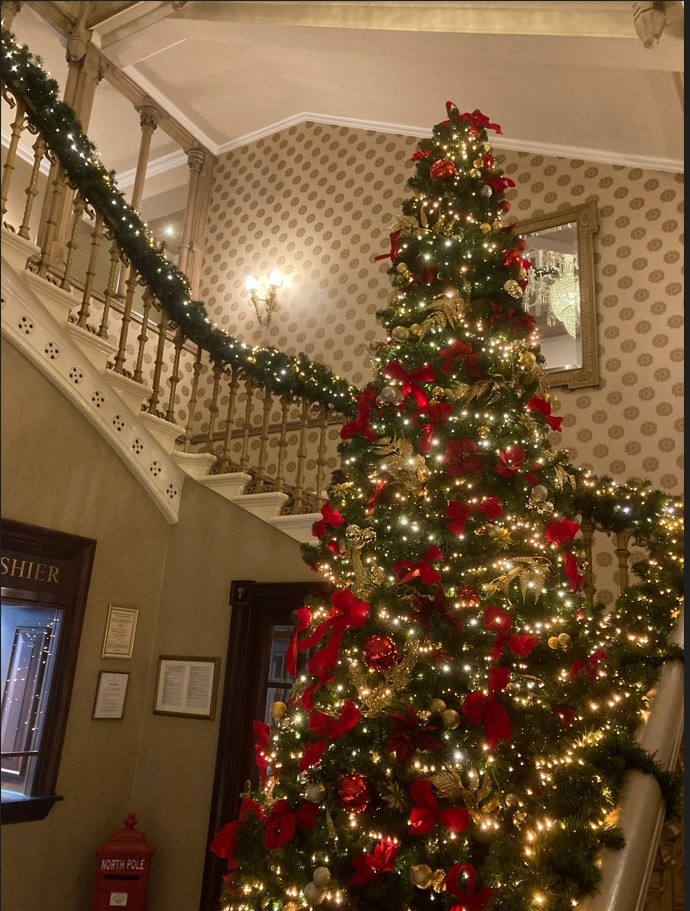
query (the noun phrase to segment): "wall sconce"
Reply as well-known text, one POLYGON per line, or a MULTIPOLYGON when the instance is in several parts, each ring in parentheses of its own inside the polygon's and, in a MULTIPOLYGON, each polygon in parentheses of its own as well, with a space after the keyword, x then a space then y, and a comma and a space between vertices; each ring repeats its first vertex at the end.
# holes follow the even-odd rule
POLYGON ((270 317, 277 303, 277 289, 283 285, 283 276, 279 269, 275 269, 269 274, 267 284, 259 282, 252 274, 245 279, 245 288, 249 294, 256 311, 257 316, 260 326, 265 324, 268 328, 270 317))
POLYGON ((657 46, 666 23, 666 9, 668 4, 662 0, 646 0, 642 2, 637 1, 632 3, 634 23, 636 31, 643 43, 645 48, 649 49, 657 46))

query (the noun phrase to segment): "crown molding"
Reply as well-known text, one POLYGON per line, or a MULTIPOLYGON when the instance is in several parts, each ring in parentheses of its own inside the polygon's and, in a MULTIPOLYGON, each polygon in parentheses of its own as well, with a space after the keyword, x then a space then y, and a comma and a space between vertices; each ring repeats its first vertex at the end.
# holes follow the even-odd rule
MULTIPOLYGON (((188 161, 187 154, 181 149, 152 160, 147 163, 146 172, 146 179, 151 178, 174 169, 182 165, 187 165, 188 161)), ((117 174, 116 179, 118 188, 122 190, 134 184, 136 173, 136 168, 133 168, 117 174)))

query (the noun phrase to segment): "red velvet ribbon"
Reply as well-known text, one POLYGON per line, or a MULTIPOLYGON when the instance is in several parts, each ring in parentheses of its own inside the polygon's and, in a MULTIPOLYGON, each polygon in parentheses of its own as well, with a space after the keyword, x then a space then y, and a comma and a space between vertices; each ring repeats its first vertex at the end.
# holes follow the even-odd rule
POLYGON ((545 527, 543 536, 545 541, 558 545, 573 540, 581 525, 566 519, 550 521, 545 527))
POLYGON ((299 772, 303 771, 319 762, 329 742, 337 740, 354 728, 361 717, 361 713, 351 700, 347 700, 344 704, 340 714, 337 720, 318 710, 313 711, 309 720, 309 729, 322 738, 306 748, 299 764, 299 772))
POLYGON ((499 134, 502 132, 500 126, 497 124, 491 123, 488 117, 482 113, 479 109, 475 109, 472 113, 465 113, 459 116, 463 119, 470 120, 472 131, 477 134, 480 129, 490 129, 499 134))
POLYGON ((513 188, 516 186, 515 181, 508 177, 497 175, 493 175, 487 178, 486 182, 496 194, 503 194, 508 187, 513 188))
POLYGON ((598 665, 609 656, 605 650, 597 650, 592 655, 587 663, 579 659, 574 662, 569 672, 568 677, 573 678, 583 671, 587 672, 590 682, 594 683, 596 681, 598 665))
POLYGON ((341 428, 340 435, 341 439, 347 440, 356 435, 360 435, 372 442, 376 441, 377 437, 370 425, 371 411, 376 401, 376 394, 371 390, 365 390, 362 394, 356 398, 358 405, 358 415, 355 421, 346 424, 341 428))
POLYGON ((418 447, 421 452, 428 452, 431 450, 433 437, 436 431, 437 425, 442 424, 448 421, 452 412, 452 406, 446 402, 438 402, 427 405, 429 406, 422 409, 411 418, 412 422, 415 426, 419 426, 423 416, 429 415, 430 421, 421 425, 422 434, 418 447))
POLYGON ((312 617, 312 611, 307 607, 302 607, 296 611, 297 618, 297 622, 294 628, 286 651, 285 662, 286 669, 290 675, 294 677, 297 673, 298 641, 299 634, 309 627, 312 617))
POLYGON ((273 805, 266 821, 266 829, 264 841, 265 849, 274 850, 282 847, 294 837, 297 824, 306 829, 313 829, 315 825, 315 819, 319 808, 317 804, 307 802, 295 812, 291 810, 287 799, 280 799, 273 805))
POLYGON ((512 737, 512 726, 507 712, 503 705, 494 698, 507 686, 510 678, 510 672, 508 668, 498 667, 491 667, 488 673, 488 695, 478 692, 470 693, 464 700, 462 704, 462 710, 472 724, 484 724, 484 730, 487 747, 491 750, 495 748, 499 740, 509 741, 512 737))
POLYGON ((555 417, 551 416, 552 409, 550 403, 541 397, 535 395, 525 405, 527 411, 537 411, 544 415, 546 421, 550 428, 555 431, 561 432, 562 417, 555 417))
POLYGON ((353 886, 363 885, 381 874, 393 871, 395 859, 398 851, 398 844, 389 839, 382 838, 379 843, 375 846, 372 854, 366 853, 351 859, 355 872, 349 880, 348 885, 353 886))
POLYGON ((565 574, 570 584, 570 591, 584 590, 584 576, 578 572, 577 560, 572 552, 567 552, 563 554, 563 564, 565 574))
POLYGON ((249 797, 246 797, 241 805, 238 819, 227 824, 216 833, 208 849, 219 857, 227 859, 227 866, 228 872, 239 867, 239 862, 232 859, 232 855, 239 842, 237 831, 247 821, 245 817, 251 812, 255 812, 259 819, 263 819, 263 812, 260 805, 249 797))
POLYGON ((266 772, 269 762, 265 752, 270 734, 270 725, 259 721, 254 721, 252 726, 256 736, 255 751, 255 759, 261 780, 264 784, 266 781, 266 772))
POLYGON ((401 231, 397 230, 389 235, 391 248, 389 253, 379 255, 374 257, 374 261, 378 261, 390 258, 392 264, 400 250, 399 240, 401 231))
POLYGON ((388 483, 388 479, 382 479, 378 481, 373 493, 367 501, 367 513, 371 513, 384 488, 388 483))
POLYGON ((400 381, 402 385, 401 391, 406 401, 412 394, 419 409, 426 409, 429 405, 429 397, 420 384, 424 382, 435 382, 436 376, 432 365, 427 364, 409 374, 397 361, 390 361, 383 372, 386 377, 400 381))
POLYGON ((457 833, 469 828, 469 813, 464 807, 455 807, 442 810, 433 794, 431 781, 424 779, 414 782, 409 789, 415 805, 411 809, 408 832, 414 835, 424 835, 433 831, 437 821, 451 832, 457 833))
POLYGON ((338 527, 344 524, 345 521, 338 510, 332 508, 331 504, 327 501, 321 508, 322 519, 316 522, 312 528, 312 534, 317 537, 324 535, 327 527, 338 527))
POLYGON ((498 660, 503 649, 506 645, 515 654, 521 656, 528 656, 539 641, 538 638, 525 635, 515 635, 510 633, 513 623, 511 616, 505 611, 493 605, 488 605, 484 615, 484 625, 486 629, 497 633, 490 654, 490 659, 494 662, 498 660))
POLYGON ((394 567, 394 572, 399 579, 395 586, 404 584, 418 577, 423 584, 432 585, 440 581, 442 574, 430 564, 438 562, 443 559, 443 554, 437 546, 431 544, 427 549, 419 562, 415 562, 403 560, 396 563, 394 567))
POLYGON ((445 882, 446 892, 460 899, 459 903, 453 905, 449 911, 484 911, 492 897, 500 892, 500 889, 486 887, 476 891, 477 870, 470 864, 465 861, 452 867, 448 872, 445 882), (460 880, 461 873, 466 876, 466 887, 461 887, 460 880))

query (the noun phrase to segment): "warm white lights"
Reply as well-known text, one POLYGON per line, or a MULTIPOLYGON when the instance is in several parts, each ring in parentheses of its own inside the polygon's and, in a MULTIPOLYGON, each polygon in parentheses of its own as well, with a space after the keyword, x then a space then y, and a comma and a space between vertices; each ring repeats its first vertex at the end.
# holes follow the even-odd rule
POLYGON ((277 289, 283 285, 283 277, 281 271, 276 268, 270 272, 266 283, 261 283, 254 275, 249 275, 245 280, 245 289, 249 294, 256 311, 259 324, 268 326, 270 322, 270 317, 277 303, 277 289))

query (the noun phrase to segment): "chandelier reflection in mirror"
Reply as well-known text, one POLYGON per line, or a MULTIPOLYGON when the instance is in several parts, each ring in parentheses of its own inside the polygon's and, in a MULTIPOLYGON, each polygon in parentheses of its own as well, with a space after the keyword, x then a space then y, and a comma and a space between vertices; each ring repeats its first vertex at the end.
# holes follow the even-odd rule
POLYGON ((528 283, 524 293, 523 302, 526 310, 537 318, 545 314, 548 327, 560 322, 572 338, 577 338, 580 318, 579 293, 579 272, 576 254, 562 253, 552 250, 538 250, 527 254, 533 266, 528 272, 528 283))

